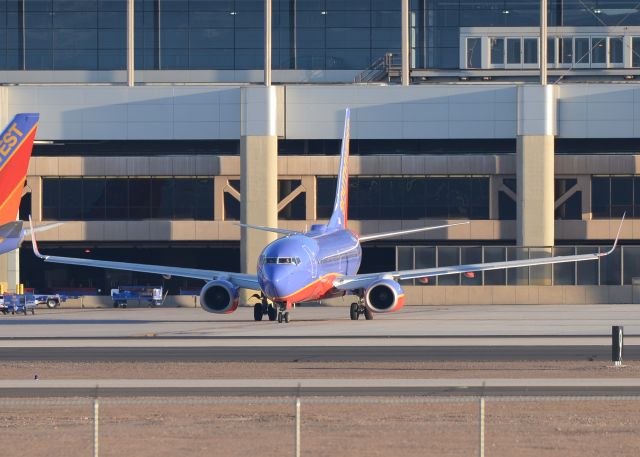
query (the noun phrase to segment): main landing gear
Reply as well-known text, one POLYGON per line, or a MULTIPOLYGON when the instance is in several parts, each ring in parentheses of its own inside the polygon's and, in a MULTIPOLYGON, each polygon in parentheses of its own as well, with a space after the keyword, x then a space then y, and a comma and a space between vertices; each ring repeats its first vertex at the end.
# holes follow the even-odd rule
POLYGON ((359 320, 360 315, 364 315, 366 320, 373 320, 373 312, 367 308, 365 304, 363 299, 360 299, 359 302, 355 302, 351 304, 350 311, 350 316, 351 320, 359 320))
POLYGON ((289 313, 286 309, 286 303, 274 304, 276 303, 269 303, 266 297, 263 295, 256 294, 250 298, 256 298, 260 299, 260 302, 254 305, 254 321, 262 321, 263 317, 267 316, 270 321, 275 321, 289 323, 289 313))

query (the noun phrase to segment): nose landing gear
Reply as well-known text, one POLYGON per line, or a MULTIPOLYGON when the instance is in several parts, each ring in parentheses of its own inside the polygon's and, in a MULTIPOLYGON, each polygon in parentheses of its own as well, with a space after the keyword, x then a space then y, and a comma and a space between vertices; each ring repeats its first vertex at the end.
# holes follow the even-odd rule
POLYGON ((280 303, 279 306, 278 304, 279 308, 277 315, 277 319, 279 323, 286 322, 284 323, 289 323, 289 313, 287 309, 286 303, 280 303))
POLYGON ((367 308, 365 304, 363 298, 358 301, 351 304, 350 311, 350 320, 359 320, 360 315, 364 315, 366 320, 373 320, 373 312, 367 308))
POLYGON ((254 305, 254 321, 261 321, 265 315, 268 317, 269 321, 275 321, 277 317, 277 312, 276 308, 273 304, 269 303, 266 297, 263 295, 256 294, 251 297, 260 299, 260 302, 254 305))

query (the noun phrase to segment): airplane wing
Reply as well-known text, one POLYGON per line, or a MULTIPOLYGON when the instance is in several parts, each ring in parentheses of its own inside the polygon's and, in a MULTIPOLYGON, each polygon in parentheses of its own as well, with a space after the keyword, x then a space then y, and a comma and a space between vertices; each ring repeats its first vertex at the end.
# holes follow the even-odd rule
POLYGON ((470 221, 464 221, 464 222, 435 226, 423 227, 412 229, 371 234, 359 236, 359 241, 362 242, 390 237, 394 237, 426 231, 434 230, 443 228, 447 228, 460 225, 465 225, 470 223, 470 221))
POLYGON ((227 280, 239 288, 243 288, 255 290, 261 290, 256 275, 210 270, 186 268, 133 263, 97 260, 43 255, 39 251, 33 227, 30 218, 30 226, 32 243, 34 254, 46 262, 111 269, 131 271, 156 274, 167 276, 175 276, 198 279, 208 281, 216 279, 222 279, 227 280))
POLYGON ((263 231, 271 232, 285 235, 289 236, 290 235, 295 235, 302 233, 297 231, 277 228, 271 227, 254 225, 250 224, 239 223, 238 225, 242 227, 247 228, 263 231))
POLYGON ((516 260, 473 264, 462 265, 398 271, 337 277, 334 281, 334 287, 339 290, 356 290, 366 288, 375 281, 384 278, 392 279, 397 281, 433 277, 451 274, 468 273, 500 269, 504 269, 583 261, 594 260, 611 254, 617 246, 624 217, 623 215, 613 246, 607 252, 542 258, 516 260))

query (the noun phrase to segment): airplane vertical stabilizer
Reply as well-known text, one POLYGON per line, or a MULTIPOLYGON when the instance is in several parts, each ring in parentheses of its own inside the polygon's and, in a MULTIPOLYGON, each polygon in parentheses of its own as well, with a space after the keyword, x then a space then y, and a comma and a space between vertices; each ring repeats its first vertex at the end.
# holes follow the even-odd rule
POLYGON ((18 213, 23 187, 27 172, 39 118, 39 113, 23 113, 16 115, 0 135, 0 224, 15 221, 18 213))
POLYGON ((349 173, 348 168, 349 151, 350 129, 350 110, 347 108, 345 112, 345 118, 342 142, 340 163, 337 180, 337 185, 335 201, 332 215, 328 224, 328 229, 343 229, 347 226, 348 208, 349 173))

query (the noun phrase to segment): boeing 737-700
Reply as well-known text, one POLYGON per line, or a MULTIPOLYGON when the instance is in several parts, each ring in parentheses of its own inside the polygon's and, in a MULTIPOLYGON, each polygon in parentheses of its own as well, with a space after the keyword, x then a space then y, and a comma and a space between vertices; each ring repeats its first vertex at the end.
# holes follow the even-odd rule
MULTIPOLYGON (((30 230, 24 230, 22 221, 17 221, 18 212, 39 119, 39 113, 22 113, 16 115, 0 135, 0 255, 18 248, 24 236, 29 236, 30 230)), ((40 231, 48 229, 61 224, 56 223, 38 227, 34 230, 40 231)))
POLYGON ((404 306, 405 296, 399 281, 499 269, 593 260, 612 253, 616 246, 620 230, 609 252, 442 267, 358 274, 362 256, 361 242, 439 228, 448 226, 432 227, 359 236, 347 228, 348 202, 348 172, 350 125, 349 121, 350 113, 346 110, 335 201, 332 214, 327 224, 315 224, 306 232, 243 224, 246 228, 278 233, 283 236, 265 247, 259 257, 256 274, 250 274, 139 264, 41 255, 35 238, 32 234, 34 253, 47 262, 125 270, 206 280, 200 294, 201 308, 212 313, 232 313, 238 308, 240 288, 260 291, 263 301, 254 306, 254 318, 261 321, 265 314, 271 320, 289 322, 289 312, 294 304, 353 294, 359 300, 351 305, 350 315, 353 320, 364 314, 366 319, 371 319, 375 313, 387 313, 397 311, 404 306))

